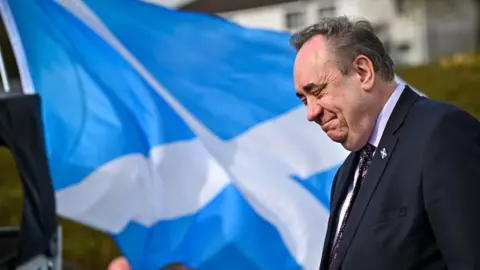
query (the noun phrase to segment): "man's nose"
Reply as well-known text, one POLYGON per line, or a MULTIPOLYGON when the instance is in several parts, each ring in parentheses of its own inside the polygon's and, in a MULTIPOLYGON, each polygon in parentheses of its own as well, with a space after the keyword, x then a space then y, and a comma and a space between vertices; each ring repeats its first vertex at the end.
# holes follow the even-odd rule
POLYGON ((322 107, 319 105, 315 103, 309 103, 311 104, 307 104, 307 120, 309 121, 313 121, 318 118, 322 111, 322 107))

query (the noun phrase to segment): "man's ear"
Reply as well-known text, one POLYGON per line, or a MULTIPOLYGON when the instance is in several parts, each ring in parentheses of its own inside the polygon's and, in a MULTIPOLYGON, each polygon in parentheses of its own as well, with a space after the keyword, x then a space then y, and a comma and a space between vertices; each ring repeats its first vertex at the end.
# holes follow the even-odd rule
POLYGON ((353 62, 353 66, 359 78, 361 85, 362 89, 366 91, 370 91, 372 89, 375 82, 375 72, 372 61, 367 57, 363 55, 360 55, 355 58, 353 62))

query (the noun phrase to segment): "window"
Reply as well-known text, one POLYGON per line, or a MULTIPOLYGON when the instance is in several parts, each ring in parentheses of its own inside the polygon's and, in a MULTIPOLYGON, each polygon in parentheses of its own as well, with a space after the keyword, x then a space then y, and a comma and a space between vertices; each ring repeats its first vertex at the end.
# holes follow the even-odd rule
POLYGON ((406 13, 407 11, 407 0, 396 0, 394 1, 396 13, 399 15, 402 15, 406 13))
POLYGON ((286 28, 289 30, 296 30, 302 27, 304 27, 305 23, 305 14, 301 12, 288 12, 286 15, 286 28))
POLYGON ((318 9, 318 18, 321 19, 326 17, 330 17, 335 16, 336 12, 336 8, 333 6, 329 6, 331 7, 323 7, 318 9))
POLYGON ((409 51, 411 47, 410 44, 405 42, 406 43, 402 43, 397 46, 397 50, 402 53, 405 53, 409 51))

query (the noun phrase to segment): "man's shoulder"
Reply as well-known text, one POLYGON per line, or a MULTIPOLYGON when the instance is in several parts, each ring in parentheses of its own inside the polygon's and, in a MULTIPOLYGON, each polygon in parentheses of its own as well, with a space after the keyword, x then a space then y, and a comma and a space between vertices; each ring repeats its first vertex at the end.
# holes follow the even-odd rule
POLYGON ((410 121, 417 121, 422 123, 422 125, 428 125, 434 127, 446 121, 446 120, 458 118, 467 119, 474 122, 479 121, 475 117, 463 109, 459 107, 452 104, 447 103, 426 97, 421 96, 412 106, 409 112, 408 117, 410 121))
POLYGON ((480 125, 480 121, 471 114, 459 107, 451 104, 425 97, 420 97, 412 106, 405 121, 413 125, 406 125, 409 126, 415 126, 417 131, 423 130, 427 134, 433 135, 437 131, 442 130, 446 130, 450 128, 469 129, 479 129, 480 125))
POLYGON ((416 114, 416 116, 422 116, 422 118, 428 118, 432 119, 437 118, 442 118, 443 115, 456 111, 462 110, 462 109, 454 105, 437 100, 422 96, 413 104, 412 108, 411 113, 416 114))

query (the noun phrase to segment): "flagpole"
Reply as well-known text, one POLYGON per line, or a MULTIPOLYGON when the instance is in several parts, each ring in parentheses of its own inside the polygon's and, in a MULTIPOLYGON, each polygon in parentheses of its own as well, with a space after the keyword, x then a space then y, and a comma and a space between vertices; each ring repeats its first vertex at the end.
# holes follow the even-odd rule
POLYGON ((26 56, 20 36, 10 8, 6 0, 0 0, 0 20, 3 20, 6 29, 7 35, 9 38, 11 43, 18 69, 20 74, 21 90, 24 94, 31 94, 35 93, 34 87, 28 64, 26 56))
POLYGON ((6 67, 3 56, 1 46, 0 47, 0 75, 2 82, 3 88, 5 92, 10 92, 10 87, 7 72, 6 67))

